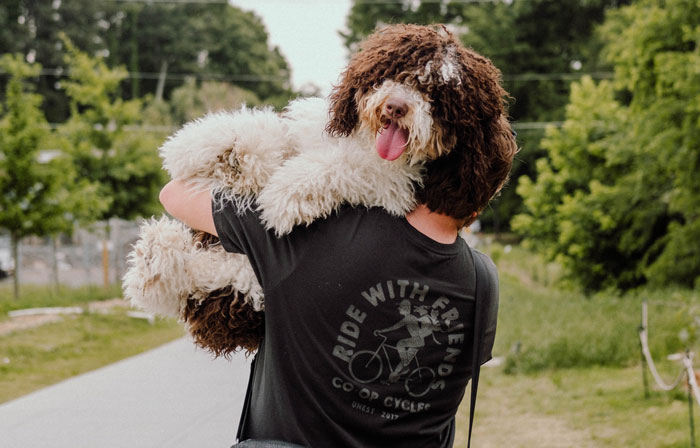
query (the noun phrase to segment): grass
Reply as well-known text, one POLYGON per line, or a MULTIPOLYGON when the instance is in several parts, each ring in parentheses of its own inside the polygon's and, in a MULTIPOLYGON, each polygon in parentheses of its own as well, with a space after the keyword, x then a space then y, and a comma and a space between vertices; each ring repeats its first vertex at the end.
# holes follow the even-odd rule
MULTIPOLYGON (((473 442, 478 447, 689 447, 689 421, 687 395, 682 386, 671 392, 652 390, 650 398, 644 398, 637 329, 640 323, 641 301, 649 300, 649 326, 651 351, 663 377, 670 381, 680 370, 679 363, 666 360, 666 356, 689 347, 696 352, 699 328, 695 322, 700 302, 697 291, 671 290, 641 290, 623 296, 612 291, 588 297, 570 286, 558 284, 559 272, 558 266, 545 264, 539 257, 517 248, 506 250, 499 245, 486 248, 498 265, 501 278, 499 321, 494 356, 506 356, 505 366, 482 370, 473 442)), ((459 413, 456 446, 466 445, 469 400, 465 399, 459 413)), ((694 403, 695 416, 700 412, 694 403)))
MULTIPOLYGON (((19 397, 25 394, 68 378, 100 367, 158 346, 183 335, 183 328, 174 319, 158 320, 153 324, 141 319, 128 318, 125 309, 116 308, 109 314, 87 313, 75 316, 67 316, 63 320, 38 327, 19 331, 0 336, 0 403, 19 397)), ((4 297, 0 299, 0 306, 4 313, 11 309, 32 306, 54 306, 75 305, 98 299, 115 297, 114 291, 96 289, 92 296, 87 288, 75 291, 75 301, 70 300, 70 290, 64 290, 60 295, 41 297, 41 288, 37 288, 33 294, 29 294, 18 303, 7 304, 4 297)))
POLYGON ((93 301, 104 300, 121 296, 121 285, 115 284, 108 288, 92 286, 88 286, 79 288, 71 288, 64 286, 59 287, 58 291, 54 291, 51 287, 36 285, 22 285, 20 288, 20 299, 15 299, 13 295, 12 284, 0 285, 0 319, 6 317, 8 312, 17 309, 42 307, 78 306, 93 301))
POLYGON ((558 267, 546 264, 537 256, 516 247, 506 254, 496 245, 495 249, 500 276, 500 300, 499 323, 494 354, 507 357, 508 371, 533 372, 544 369, 601 366, 628 366, 640 361, 638 330, 641 321, 641 305, 644 300, 649 300, 649 336, 650 348, 655 358, 690 349, 697 351, 700 347, 700 328, 695 319, 700 316, 700 295, 698 291, 684 290, 641 290, 624 295, 614 292, 604 292, 590 297, 570 286, 557 286, 558 267))
MULTIPOLYGON (((535 375, 527 374, 511 375, 504 373, 502 369, 486 369, 481 378, 472 446, 525 448, 536 447, 689 447, 689 430, 687 397, 682 389, 673 393, 653 392, 648 400, 644 398, 639 367, 616 368, 606 367, 592 367, 541 372, 535 375)), ((455 446, 465 446, 468 423, 468 403, 466 400, 458 416, 458 428, 455 446)))

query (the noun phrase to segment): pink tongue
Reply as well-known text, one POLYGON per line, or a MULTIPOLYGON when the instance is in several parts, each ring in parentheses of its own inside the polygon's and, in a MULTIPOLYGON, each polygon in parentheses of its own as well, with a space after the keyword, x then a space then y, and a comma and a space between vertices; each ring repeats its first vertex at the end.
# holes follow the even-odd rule
POLYGON ((379 156, 388 161, 392 161, 398 158, 403 152, 407 142, 407 135, 406 130, 399 128, 393 121, 387 128, 380 130, 376 139, 376 149, 379 156))

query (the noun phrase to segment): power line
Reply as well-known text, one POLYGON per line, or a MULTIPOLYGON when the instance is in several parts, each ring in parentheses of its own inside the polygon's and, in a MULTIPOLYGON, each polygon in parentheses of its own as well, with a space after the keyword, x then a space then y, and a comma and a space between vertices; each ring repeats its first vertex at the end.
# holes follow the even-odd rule
POLYGON ((211 4, 229 5, 228 1, 224 0, 101 0, 106 2, 125 3, 140 3, 145 4, 149 3, 168 4, 204 4, 202 5, 211 4))
MULTIPOLYGON (((234 74, 226 75, 214 73, 166 73, 166 79, 185 80, 191 78, 202 80, 237 81, 248 82, 263 82, 286 81, 286 78, 280 76, 249 74, 234 74)), ((70 77, 70 71, 59 68, 49 68, 40 70, 40 76, 70 77)), ((158 79, 162 75, 158 72, 131 72, 126 72, 129 78, 136 79, 158 79)))
MULTIPOLYGON (((229 75, 213 73, 167 73, 166 78, 172 80, 184 80, 192 78, 199 80, 210 80, 240 82, 273 82, 286 81, 287 79, 281 76, 249 74, 229 74, 229 75)), ((503 75, 503 80, 507 82, 512 82, 516 81, 527 82, 550 80, 558 81, 575 81, 585 76, 589 76, 594 79, 609 79, 614 76, 614 72, 583 72, 579 73, 533 73, 507 74, 503 75)), ((39 76, 70 77, 70 72, 61 68, 47 68, 40 71, 39 76)), ((162 75, 157 72, 127 72, 128 77, 132 79, 157 79, 162 75)), ((7 72, 0 70, 0 74, 7 72)))
MULTIPOLYGON (((232 4, 225 0, 100 0, 104 2, 124 3, 157 4, 222 4, 220 5, 232 4)), ((419 0, 423 4, 460 4, 501 3, 508 4, 513 3, 514 0, 419 0)), ((402 0, 355 0, 354 4, 398 5, 413 4, 417 2, 402 0)), ((270 0, 278 3, 287 2, 289 0, 270 0)), ((314 0, 300 0, 304 3, 314 3, 314 0)), ((325 4, 330 1, 324 1, 325 4)))
POLYGON ((588 72, 586 73, 583 72, 579 73, 528 73, 503 75, 503 81, 531 81, 554 80, 567 80, 571 81, 580 79, 584 76, 589 76, 594 79, 609 79, 613 78, 614 74, 613 72, 588 72))
MULTIPOLYGON (((179 129, 180 126, 166 125, 142 124, 140 125, 130 125, 124 126, 124 130, 128 132, 151 132, 158 133, 173 132, 179 129)), ((523 130, 544 129, 550 126, 557 127, 562 127, 565 122, 557 121, 551 121, 547 122, 541 121, 543 122, 516 122, 512 123, 512 127, 517 130, 523 130)), ((51 129, 56 129, 63 125, 62 123, 47 123, 51 129)))

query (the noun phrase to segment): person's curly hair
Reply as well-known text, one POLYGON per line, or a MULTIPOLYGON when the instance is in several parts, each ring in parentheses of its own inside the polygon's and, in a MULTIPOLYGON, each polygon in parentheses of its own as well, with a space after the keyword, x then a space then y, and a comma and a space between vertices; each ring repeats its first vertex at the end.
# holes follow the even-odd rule
POLYGON ((434 144, 439 150, 426 152, 439 155, 425 162, 427 168, 422 187, 417 190, 417 200, 427 205, 429 209, 469 222, 474 212, 480 213, 506 182, 517 148, 515 137, 507 118, 506 107, 507 93, 500 85, 501 73, 488 59, 465 47, 443 26, 394 25, 383 28, 367 38, 353 57, 331 95, 330 120, 325 130, 336 136, 349 136, 359 126, 358 101, 388 80, 407 85, 419 91, 430 104, 434 127, 434 144))

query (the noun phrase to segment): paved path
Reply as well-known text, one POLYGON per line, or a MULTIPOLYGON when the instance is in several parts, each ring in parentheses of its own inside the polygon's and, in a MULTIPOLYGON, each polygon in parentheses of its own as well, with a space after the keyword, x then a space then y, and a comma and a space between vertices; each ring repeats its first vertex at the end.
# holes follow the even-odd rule
POLYGON ((0 447, 5 448, 32 448, 36 447, 69 448, 194 448, 228 448, 233 444, 245 393, 249 370, 249 361, 241 354, 234 356, 231 362, 221 359, 214 360, 206 352, 199 350, 187 339, 180 339, 156 349, 56 384, 0 406, 0 447))

